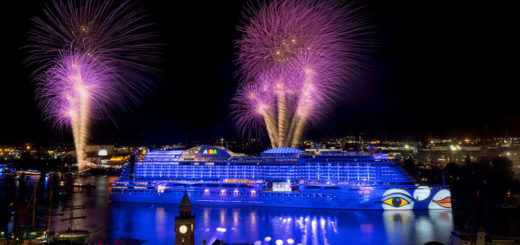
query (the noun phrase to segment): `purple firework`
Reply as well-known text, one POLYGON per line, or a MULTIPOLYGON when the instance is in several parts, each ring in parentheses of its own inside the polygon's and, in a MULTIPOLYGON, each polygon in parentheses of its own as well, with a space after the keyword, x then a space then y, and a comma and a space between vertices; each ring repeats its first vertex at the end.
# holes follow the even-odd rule
POLYGON ((155 71, 149 65, 157 61, 159 44, 148 41, 156 35, 149 31, 150 24, 145 21, 147 15, 141 10, 135 10, 135 6, 125 1, 116 6, 111 0, 87 0, 81 1, 68 0, 64 1, 55 1, 44 10, 45 18, 34 18, 35 27, 29 33, 29 44, 25 46, 29 55, 25 62, 35 70, 32 75, 36 85, 36 96, 44 118, 57 128, 70 127, 73 133, 77 157, 80 169, 84 167, 86 162, 83 150, 87 142, 90 121, 109 116, 109 111, 114 107, 124 108, 127 102, 136 102, 138 95, 146 91, 150 82, 149 75, 155 71))
POLYGON ((272 147, 289 146, 296 146, 300 139, 305 125, 315 123, 326 116, 327 110, 345 87, 356 78, 363 66, 363 60, 370 45, 367 38, 370 30, 365 17, 361 13, 361 8, 353 4, 343 4, 336 1, 290 0, 272 0, 256 6, 251 3, 246 7, 244 24, 238 28, 242 33, 242 38, 237 41, 239 70, 243 81, 234 99, 233 114, 239 127, 244 132, 258 131, 257 127, 265 124, 272 147), (255 96, 262 99, 253 100, 246 94, 254 91, 255 96), (266 110, 258 109, 259 104, 266 110))
MULTIPOLYGON (((144 11, 125 1, 116 6, 112 0, 86 0, 80 1, 67 0, 63 1, 54 1, 44 9, 45 18, 34 18, 35 27, 29 32, 28 44, 24 47, 28 53, 27 64, 34 69, 33 76, 37 84, 42 85, 42 83, 57 84, 49 79, 49 71, 57 71, 63 57, 69 57, 64 53, 73 53, 75 57, 82 56, 83 60, 90 63, 94 60, 105 69, 109 68, 112 72, 106 72, 96 81, 103 89, 106 96, 97 97, 91 101, 92 105, 96 104, 106 110, 91 110, 95 114, 105 113, 97 117, 108 116, 108 109, 117 106, 123 109, 127 102, 137 102, 138 96, 146 92, 150 84, 150 72, 156 72, 150 65, 158 61, 159 53, 159 44, 149 41, 157 35, 149 30, 152 24, 146 21, 147 17, 144 11)), ((67 126, 67 118, 60 118, 60 113, 51 113, 55 108, 46 108, 57 104, 46 100, 52 98, 46 93, 52 93, 50 86, 38 86, 37 90, 44 87, 47 89, 36 92, 38 101, 44 113, 44 117, 50 120, 57 126, 67 126)))
MULTIPOLYGON (((109 101, 113 96, 117 96, 115 88, 111 88, 116 84, 103 82, 105 78, 111 76, 114 71, 109 65, 105 64, 104 60, 99 60, 93 57, 89 57, 81 53, 63 52, 56 58, 56 63, 41 75, 36 82, 36 96, 39 100, 45 119, 51 122, 57 128, 63 125, 70 125, 71 117, 75 112, 76 101, 83 96, 87 96, 90 102, 101 101, 109 101)), ((107 112, 109 104, 104 103, 90 103, 89 110, 99 112, 107 112)), ((95 118, 96 114, 90 116, 90 120, 95 118)))

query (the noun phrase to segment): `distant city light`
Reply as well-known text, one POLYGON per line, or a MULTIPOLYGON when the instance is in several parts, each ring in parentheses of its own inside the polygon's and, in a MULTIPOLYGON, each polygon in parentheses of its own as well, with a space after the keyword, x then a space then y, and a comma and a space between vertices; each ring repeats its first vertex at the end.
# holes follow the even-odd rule
POLYGON ((98 152, 98 156, 107 156, 108 155, 108 151, 105 149, 100 149, 98 152))

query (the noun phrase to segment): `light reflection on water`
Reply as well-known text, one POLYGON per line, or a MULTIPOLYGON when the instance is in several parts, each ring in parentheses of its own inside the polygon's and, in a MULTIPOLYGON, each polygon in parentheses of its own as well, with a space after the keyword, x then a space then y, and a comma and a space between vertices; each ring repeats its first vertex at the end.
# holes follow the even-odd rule
MULTIPOLYGON (((246 243, 258 245, 276 244, 280 240, 285 244, 314 244, 318 245, 333 244, 423 244, 429 241, 437 241, 446 243, 453 228, 452 213, 443 211, 363 211, 312 209, 221 206, 194 206, 193 211, 196 216, 195 239, 197 244, 202 244, 202 240, 206 240, 208 245, 217 238, 232 243, 246 243)), ((148 244, 171 244, 174 239, 174 218, 179 214, 178 205, 129 204, 125 203, 112 203, 108 201, 110 189, 107 185, 114 179, 105 177, 90 177, 77 180, 86 183, 96 184, 98 188, 74 194, 74 200, 76 204, 84 203, 87 209, 75 211, 74 216, 86 216, 85 220, 76 223, 77 228, 93 230, 100 228, 106 229, 90 238, 89 243, 105 242, 112 243, 121 238, 131 238, 149 240, 148 244)), ((66 222, 59 222, 59 216, 53 219, 53 230, 62 230, 67 228, 66 222)), ((69 204, 65 202, 59 205, 58 209, 69 204)), ((4 224, 0 224, 0 230, 4 230, 4 224)))
MULTIPOLYGON (((275 244, 275 240, 282 240, 286 245, 289 238, 294 240, 294 244, 345 244, 345 240, 350 244, 423 244, 429 241, 447 242, 450 233, 453 228, 451 212, 439 211, 414 212, 410 211, 339 211, 315 209, 274 208, 254 207, 222 207, 194 206, 193 211, 196 215, 196 244, 202 244, 202 240, 211 241, 218 239, 235 243, 253 243, 257 241, 262 242, 256 244, 275 244)), ((114 203, 109 206, 111 208, 107 234, 107 241, 112 242, 122 237, 131 237, 150 241, 152 243, 163 243, 174 238, 174 218, 178 213, 178 208, 174 205, 126 204, 114 203)))

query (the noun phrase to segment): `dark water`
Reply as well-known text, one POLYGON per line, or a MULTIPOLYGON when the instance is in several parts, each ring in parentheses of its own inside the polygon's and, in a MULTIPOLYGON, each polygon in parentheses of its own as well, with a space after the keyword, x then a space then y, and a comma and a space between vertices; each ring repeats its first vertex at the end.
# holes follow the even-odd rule
MULTIPOLYGON (((196 216, 196 244, 202 244, 202 239, 211 242, 218 239, 233 243, 276 244, 279 239, 285 244, 316 244, 320 245, 329 244, 423 244, 429 241, 447 242, 453 226, 452 213, 443 211, 357 211, 314 209, 216 206, 194 206, 193 211, 196 216)), ((87 216, 84 220, 74 221, 74 228, 92 230, 105 229, 89 239, 88 243, 112 243, 121 238, 131 238, 147 240, 147 244, 172 244, 174 240, 174 219, 179 211, 176 205, 128 204, 110 202, 108 184, 115 179, 111 177, 95 177, 77 178, 76 182, 96 184, 97 188, 76 193, 59 195, 60 190, 71 190, 72 178, 64 178, 63 186, 59 187, 61 181, 50 178, 46 180, 32 177, 20 184, 13 180, 0 180, 0 198, 3 216, 0 220, 0 230, 6 231, 10 227, 32 221, 30 207, 26 204, 32 201, 34 183, 41 183, 37 197, 44 204, 48 199, 48 192, 44 189, 54 185, 53 198, 57 203, 52 209, 52 213, 60 213, 62 207, 70 205, 71 195, 75 205, 84 204, 87 208, 74 210, 74 216, 87 216), (17 214, 12 222, 5 216, 8 203, 16 200, 17 214)), ((62 216, 52 216, 51 230, 56 231, 68 228, 68 222, 59 221, 70 214, 62 216)), ((42 227, 46 227, 47 219, 43 217, 48 212, 48 208, 39 208, 37 224, 42 227)))

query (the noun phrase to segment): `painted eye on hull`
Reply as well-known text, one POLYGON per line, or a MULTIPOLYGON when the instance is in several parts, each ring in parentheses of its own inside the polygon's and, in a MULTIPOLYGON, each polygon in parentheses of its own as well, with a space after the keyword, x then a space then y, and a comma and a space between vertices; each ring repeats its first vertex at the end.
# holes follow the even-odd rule
POLYGON ((399 197, 392 197, 383 201, 383 203, 389 205, 393 207, 401 207, 410 203, 410 202, 403 198, 399 197))
POLYGON ((406 190, 400 189, 388 189, 383 195, 381 200, 383 208, 386 210, 394 210, 413 209, 414 203, 414 201, 412 197, 406 190))

